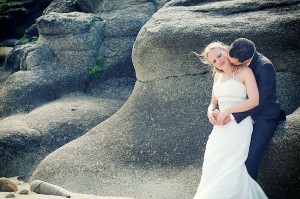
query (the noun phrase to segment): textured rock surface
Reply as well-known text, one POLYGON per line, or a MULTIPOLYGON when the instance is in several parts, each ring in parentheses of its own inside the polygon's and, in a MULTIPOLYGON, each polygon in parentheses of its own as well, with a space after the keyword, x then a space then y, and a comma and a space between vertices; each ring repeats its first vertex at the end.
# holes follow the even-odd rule
MULTIPOLYGON (((89 78, 89 72, 95 62, 99 45, 102 39, 101 33, 103 30, 103 21, 98 17, 94 15, 75 12, 73 13, 54 13, 46 15, 38 19, 37 24, 40 35, 38 41, 35 45, 31 45, 27 48, 21 48, 21 53, 17 55, 22 57, 20 61, 13 62, 9 62, 10 66, 5 67, 19 70, 12 74, 8 79, 5 86, 0 94, 0 117, 6 116, 15 113, 28 111, 47 102, 54 100, 65 94, 76 91, 83 91, 89 78)), ((16 54, 13 50, 11 54, 16 54)))
POLYGON ((65 94, 73 91, 84 90, 87 86, 92 87, 96 87, 102 82, 110 78, 131 77, 135 77, 135 73, 132 65, 131 54, 133 44, 140 29, 149 19, 167 0, 162 0, 151 2, 144 0, 108 1, 64 1, 58 0, 52 2, 45 11, 43 16, 37 19, 36 25, 39 35, 37 43, 31 43, 24 46, 16 46, 8 57, 7 61, 4 67, 7 70, 11 70, 16 73, 11 75, 9 79, 8 84, 0 94, 0 117, 9 115, 20 112, 27 112, 31 110, 35 107, 53 100, 65 94), (105 60, 100 65, 103 70, 100 78, 94 79, 89 77, 89 72, 94 65, 98 64, 96 60, 98 56, 105 56, 105 60), (72 11, 80 11, 83 10, 94 14, 81 13, 72 11), (15 72, 21 70, 27 72, 15 72), (44 93, 46 89, 49 93, 44 93), (18 92, 23 92, 22 96, 18 92))
MULTIPOLYGON (((135 72, 132 63, 132 47, 136 37, 141 27, 149 20, 151 16, 169 0, 157 0, 153 1, 143 0, 125 0, 121 1, 115 0, 91 0, 93 1, 78 0, 77 3, 84 12, 92 13, 101 17, 105 22, 105 37, 99 49, 99 55, 106 55, 107 57, 103 64, 104 71, 102 75, 103 80, 113 77, 127 76, 131 77, 135 77, 135 72)), ((92 82, 91 85, 97 84, 97 82, 92 82)))
POLYGON ((78 5, 76 0, 67 0, 69 1, 61 0, 53 0, 49 6, 43 11, 43 15, 49 14, 50 12, 67 13, 72 12, 81 11, 80 7, 78 5))
MULTIPOLYGON (((38 41, 16 46, 9 55, 3 68, 0 72, 0 117, 1 147, 6 150, 1 151, 1 174, 6 176, 27 175, 45 155, 60 146, 81 135, 108 117, 121 106, 131 93, 134 82, 134 71, 131 59, 132 46, 138 32, 141 27, 157 9, 161 7, 167 0, 153 2, 139 1, 141 0, 131 1, 133 7, 123 4, 127 2, 111 2, 114 8, 104 13, 87 14, 77 12, 67 13, 73 11, 82 11, 76 1, 54 0, 43 13, 44 15, 38 19, 36 24, 26 31, 28 37, 36 34, 35 30, 38 29, 39 35, 38 41), (105 55, 105 60, 100 66, 104 69, 100 77, 94 77, 90 75, 92 67, 96 64, 96 58, 105 55), (73 104, 76 100, 76 107, 82 108, 78 116, 86 119, 77 120, 67 115, 70 111, 65 104, 73 104), (66 97, 64 103, 57 99, 61 98, 76 91, 78 96, 66 97), (34 109, 40 106, 39 110, 45 113, 38 115, 34 109), (143 8, 138 15, 135 14, 138 8, 143 8), (16 114, 23 114, 19 116, 4 117, 16 114), (48 110, 56 110, 55 114, 48 110)), ((106 1, 106 5, 110 7, 110 3, 106 1)))
MULTIPOLYGON (((12 194, 10 195, 14 195, 15 198, 30 199, 64 199, 67 197, 51 195, 46 195, 46 192, 43 193, 45 194, 40 194, 36 193, 34 189, 32 191, 28 191, 30 190, 30 184, 20 180, 19 177, 14 177, 10 178, 7 178, 11 181, 15 184, 16 184, 19 191, 12 194)), ((80 193, 76 193, 72 192, 71 194, 71 198, 75 198, 77 199, 81 198, 81 199, 85 198, 92 199, 135 199, 131 197, 123 197, 107 196, 91 195, 80 193)), ((11 193, 7 192, 1 192, 0 190, 0 197, 1 199, 4 198, 9 194, 11 193)), ((42 184, 45 183, 47 182, 43 182, 42 184)), ((50 193, 48 192, 48 194, 52 194, 50 193)))
POLYGON ((70 198, 71 196, 71 192, 61 187, 45 182, 38 180, 36 180, 30 183, 30 190, 37 193, 42 194, 48 195, 63 196, 67 198, 70 198))
POLYGON ((111 79, 96 90, 91 90, 89 95, 81 93, 71 94, 62 98, 47 104, 34 110, 27 114, 23 114, 7 117, 0 121, 0 176, 6 176, 8 177, 20 175, 30 175, 34 170, 38 163, 48 154, 59 147, 72 140, 82 135, 98 124, 105 120, 120 108, 128 97, 132 90, 134 80, 126 79, 119 81, 111 79))
MULTIPOLYGON (((140 31, 133 48, 133 61, 136 73, 137 81, 133 92, 128 100, 117 113, 91 130, 85 135, 60 148, 45 158, 38 167, 33 175, 32 180, 38 179, 42 180, 46 179, 50 182, 75 191, 142 198, 168 199, 191 198, 195 192, 200 179, 201 164, 206 140, 211 128, 205 114, 210 97, 212 77, 207 67, 203 66, 200 62, 191 52, 200 50, 213 40, 220 40, 226 43, 230 43, 237 37, 246 37, 253 40, 257 45, 257 49, 271 59, 278 71, 278 84, 282 94, 279 99, 285 99, 285 95, 290 95, 293 100, 292 105, 295 109, 289 109, 291 101, 286 102, 282 100, 283 107, 288 109, 288 114, 292 113, 299 105, 299 58, 299 29, 300 21, 299 17, 300 1, 285 2, 277 1, 262 2, 258 1, 198 3, 195 1, 172 1, 152 16, 140 31), (104 186, 96 186, 97 182, 104 186), (87 188, 85 184, 92 185, 87 188)), ((291 177, 277 179, 281 186, 274 186, 274 173, 270 174, 263 168, 261 172, 260 179, 268 195, 280 198, 284 195, 294 199, 298 192, 293 188, 299 185, 299 179, 291 179, 297 171, 299 158, 295 158, 295 152, 299 151, 299 137, 289 136, 286 131, 290 127, 284 126, 279 129, 269 148, 268 154, 274 154, 279 162, 290 162, 281 165, 271 163, 266 165, 266 161, 273 161, 272 155, 267 156, 262 167, 268 167, 270 171, 284 171, 285 176, 291 177), (284 140, 285 136, 290 144, 289 150, 273 147, 277 140, 284 140), (277 155, 285 152, 285 156, 277 155)), ((287 124, 294 126, 299 124, 299 120, 294 120, 289 118, 287 124)), ((294 128, 293 132, 299 135, 299 130, 294 128)))
POLYGON ((17 185, 10 180, 11 179, 4 178, 0 178, 0 192, 13 192, 18 191, 17 185))
POLYGON ((300 192, 300 187, 298 186, 300 182, 299 178, 296 177, 300 175, 300 164, 298 160, 300 159, 300 146, 299 142, 300 136, 300 107, 294 113, 288 116, 286 122, 282 123, 278 128, 276 133, 269 147, 262 164, 260 173, 259 180, 262 186, 268 194, 269 198, 297 198, 300 192))

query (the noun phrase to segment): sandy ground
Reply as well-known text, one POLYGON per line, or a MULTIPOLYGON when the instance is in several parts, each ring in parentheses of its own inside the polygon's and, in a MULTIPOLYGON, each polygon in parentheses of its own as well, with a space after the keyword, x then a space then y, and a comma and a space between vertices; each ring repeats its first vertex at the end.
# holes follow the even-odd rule
MULTIPOLYGON (((17 193, 20 191, 24 189, 30 190, 30 186, 29 183, 25 183, 21 181, 17 180, 16 176, 15 178, 8 178, 12 181, 16 184, 17 184, 18 190, 17 192, 0 192, 0 199, 5 199, 6 197, 9 193, 12 193, 16 196, 13 198, 20 199, 65 199, 66 197, 50 195, 37 194, 37 193, 29 191, 29 193, 28 195, 24 195, 17 193)), ((71 197, 71 198, 78 199, 135 199, 133 198, 123 197, 103 196, 89 195, 87 194, 73 193, 71 197)))

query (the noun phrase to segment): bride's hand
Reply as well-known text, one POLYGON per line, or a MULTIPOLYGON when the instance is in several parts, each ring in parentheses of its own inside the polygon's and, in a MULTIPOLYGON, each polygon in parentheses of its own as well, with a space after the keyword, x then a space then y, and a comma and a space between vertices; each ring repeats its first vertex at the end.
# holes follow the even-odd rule
POLYGON ((224 119, 228 116, 229 116, 229 113, 225 110, 224 110, 220 111, 220 112, 217 116, 217 120, 218 124, 221 124, 219 125, 223 124, 224 119))
POLYGON ((218 109, 216 109, 213 111, 213 115, 216 119, 217 117, 220 112, 218 109))
POLYGON ((213 110, 215 111, 210 111, 207 113, 209 121, 211 124, 216 125, 218 124, 217 117, 217 116, 219 112, 219 110, 217 109, 213 110))

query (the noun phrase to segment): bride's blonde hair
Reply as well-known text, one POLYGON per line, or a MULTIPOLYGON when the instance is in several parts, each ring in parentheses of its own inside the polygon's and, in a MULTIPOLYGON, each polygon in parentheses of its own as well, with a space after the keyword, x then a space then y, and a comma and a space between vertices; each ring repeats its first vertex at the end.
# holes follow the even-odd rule
MULTIPOLYGON (((195 53, 199 59, 200 59, 202 63, 212 66, 213 65, 209 62, 207 57, 210 50, 217 48, 222 48, 220 49, 228 50, 229 48, 229 46, 221 42, 218 41, 210 43, 207 47, 206 45, 206 47, 202 52, 201 54, 195 53)), ((217 72, 222 72, 224 71, 217 69, 219 68, 213 67, 213 71, 214 73, 217 72)))

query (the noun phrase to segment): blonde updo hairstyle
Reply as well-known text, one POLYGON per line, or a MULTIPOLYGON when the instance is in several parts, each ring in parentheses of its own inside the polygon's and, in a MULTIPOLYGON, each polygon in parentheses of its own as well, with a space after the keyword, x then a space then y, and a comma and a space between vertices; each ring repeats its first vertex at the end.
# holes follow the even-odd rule
POLYGON ((230 47, 225 44, 221 42, 218 41, 210 43, 207 47, 206 45, 206 47, 202 52, 201 54, 194 53, 198 56, 202 63, 212 66, 213 70, 213 73, 220 72, 218 73, 222 73, 223 71, 215 67, 213 67, 213 66, 208 60, 208 53, 213 49, 218 48, 226 50, 230 49, 228 48, 230 47))

